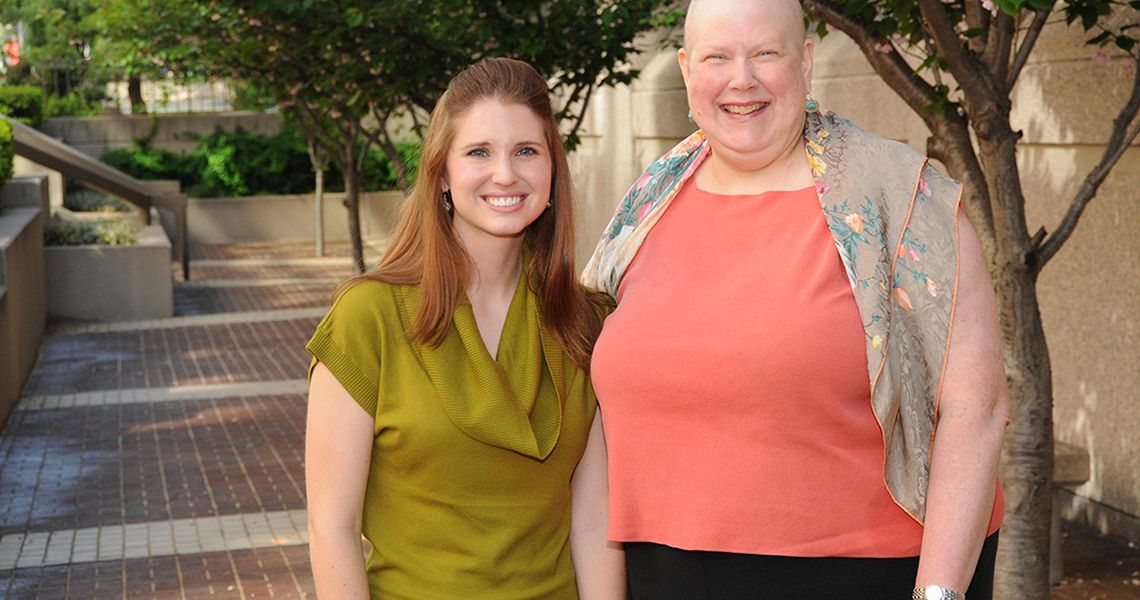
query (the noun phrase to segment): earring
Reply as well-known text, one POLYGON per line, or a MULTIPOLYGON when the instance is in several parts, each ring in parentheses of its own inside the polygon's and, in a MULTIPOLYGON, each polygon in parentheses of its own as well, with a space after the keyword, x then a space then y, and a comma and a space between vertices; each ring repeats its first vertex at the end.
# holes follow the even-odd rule
POLYGON ((814 98, 810 91, 806 94, 805 110, 808 112, 816 112, 819 108, 819 104, 814 98))
POLYGON ((548 199, 548 201, 546 205, 548 209, 549 208, 552 207, 552 200, 548 199))
POLYGON ((694 123, 694 116, 691 110, 689 110, 687 114, 687 118, 690 123, 694 123))
POLYGON ((443 190, 442 195, 442 203, 443 207, 446 212, 450 212, 453 207, 452 196, 450 190, 443 190))

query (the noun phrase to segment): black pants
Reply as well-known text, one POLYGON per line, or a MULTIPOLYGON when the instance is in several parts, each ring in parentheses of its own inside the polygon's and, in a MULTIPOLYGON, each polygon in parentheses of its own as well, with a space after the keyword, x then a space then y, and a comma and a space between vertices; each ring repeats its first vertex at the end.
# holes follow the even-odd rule
MULTIPOLYGON (((918 557, 898 558, 804 558, 679 550, 654 543, 626 543, 625 547, 631 600, 813 600, 832 597, 865 600, 904 600, 911 598, 918 566, 918 557)), ((998 537, 996 532, 985 540, 974 575, 966 594, 968 600, 992 600, 993 576, 998 537)))

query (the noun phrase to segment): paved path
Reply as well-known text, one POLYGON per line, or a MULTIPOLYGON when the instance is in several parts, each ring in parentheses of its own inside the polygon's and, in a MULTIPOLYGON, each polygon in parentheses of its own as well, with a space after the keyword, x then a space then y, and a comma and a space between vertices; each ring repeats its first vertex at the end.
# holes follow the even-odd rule
POLYGON ((303 346, 323 313, 335 285, 352 272, 346 246, 332 246, 332 258, 314 258, 309 245, 246 245, 197 248, 191 282, 176 282, 175 318, 115 324, 59 324, 51 326, 20 402, 0 437, 0 598, 313 598, 308 561, 303 471, 304 381, 308 357, 303 346))
MULTIPOLYGON (((304 380, 308 357, 303 348, 338 281, 351 273, 346 246, 333 246, 333 258, 312 259, 308 244, 198 247, 191 282, 176 284, 174 319, 98 325, 53 325, 19 405, 0 436, 0 599, 87 599, 314 598, 307 556, 303 478, 304 380)), ((1052 593, 1052 600, 1140 598, 1140 554, 1133 547, 1073 530, 1065 541, 1071 577, 1052 593)))

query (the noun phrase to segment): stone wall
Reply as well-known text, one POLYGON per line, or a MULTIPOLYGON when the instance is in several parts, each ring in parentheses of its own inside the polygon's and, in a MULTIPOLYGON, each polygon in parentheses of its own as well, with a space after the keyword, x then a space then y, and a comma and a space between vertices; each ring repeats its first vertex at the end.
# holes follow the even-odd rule
POLYGON ((39 127, 44 132, 65 142, 88 155, 98 158, 110 150, 132 146, 135 139, 145 138, 153 134, 152 147, 177 152, 193 150, 199 143, 184 137, 187 132, 200 135, 212 134, 217 126, 229 132, 240 126, 248 132, 273 135, 281 130, 281 119, 279 115, 259 112, 216 113, 164 115, 130 115, 108 114, 86 117, 55 117, 47 120, 39 127))
POLYGON ((46 190, 47 184, 45 178, 15 178, 7 182, 3 190, 3 206, 0 210, 0 428, 7 419, 18 399, 22 388, 35 362, 46 321, 45 284, 43 258, 43 229, 45 212, 40 208, 41 199, 47 191, 36 192, 35 188, 46 190))

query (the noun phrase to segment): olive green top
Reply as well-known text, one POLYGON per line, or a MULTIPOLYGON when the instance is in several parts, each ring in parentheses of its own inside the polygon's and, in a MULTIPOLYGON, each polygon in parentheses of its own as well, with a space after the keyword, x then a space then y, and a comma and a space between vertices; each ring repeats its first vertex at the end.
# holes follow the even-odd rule
POLYGON ((374 438, 363 512, 363 533, 373 547, 366 561, 371 597, 387 599, 577 599, 569 542, 571 500, 570 479, 584 449, 597 404, 587 375, 573 364, 539 320, 537 301, 523 274, 508 311, 495 360, 483 343, 469 302, 460 303, 447 336, 439 348, 430 348, 407 338, 419 306, 419 288, 364 281, 340 295, 307 345, 315 360, 322 362, 374 420, 374 438))

